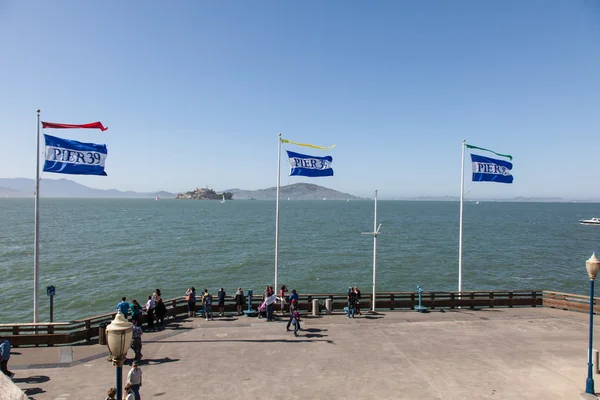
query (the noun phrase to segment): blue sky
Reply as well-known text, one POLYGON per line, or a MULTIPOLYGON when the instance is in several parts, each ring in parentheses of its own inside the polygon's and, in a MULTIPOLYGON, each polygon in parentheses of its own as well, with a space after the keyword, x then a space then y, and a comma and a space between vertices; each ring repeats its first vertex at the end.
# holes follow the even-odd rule
POLYGON ((277 134, 294 141, 337 146, 329 152, 284 146, 293 151, 333 156, 334 177, 311 179, 287 176, 287 157, 282 154, 282 184, 310 182, 358 195, 369 196, 378 188, 381 198, 420 196, 460 196, 461 141, 513 155, 515 184, 470 183, 470 162, 466 162, 466 197, 560 196, 567 198, 600 198, 600 109, 600 5, 593 1, 305 1, 153 2, 131 1, 0 1, 0 88, 0 136, 4 147, 0 161, 0 177, 35 177, 36 108, 42 109, 41 120, 72 124, 99 121, 110 128, 106 132, 75 130, 46 132, 64 138, 108 144, 107 178, 43 173, 42 179, 68 178, 92 187, 142 191, 186 191, 196 187, 257 189, 276 186, 277 134))

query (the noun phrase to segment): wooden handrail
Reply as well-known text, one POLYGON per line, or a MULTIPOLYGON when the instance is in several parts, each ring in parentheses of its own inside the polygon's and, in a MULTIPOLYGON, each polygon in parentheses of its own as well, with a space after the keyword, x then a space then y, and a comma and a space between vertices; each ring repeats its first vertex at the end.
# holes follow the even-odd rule
MULTIPOLYGON (((68 344, 91 340, 98 337, 101 329, 113 320, 117 311, 66 322, 0 324, 0 333, 12 341, 14 346, 68 344)), ((556 296, 586 298, 582 296, 535 290, 503 290, 497 291, 479 290, 465 292, 447 291, 422 293, 422 305, 431 309, 466 307, 470 308, 483 307, 537 307, 548 301, 566 301, 562 298, 556 300, 556 296)), ((380 292, 376 294, 377 309, 382 310, 413 309, 418 303, 418 292, 380 292)), ((317 299, 323 302, 327 299, 332 299, 333 311, 342 311, 347 304, 345 293, 315 293, 299 295, 298 307, 302 311, 312 311, 312 299, 317 299)), ((187 316, 187 301, 181 296, 164 301, 167 311, 167 316, 174 318, 187 316)), ((363 292, 361 302, 362 309, 369 309, 372 301, 372 293, 363 292)), ((225 310, 229 312, 237 310, 232 296, 225 299, 225 310)), ((252 308, 257 308, 261 301, 261 294, 253 297, 252 308)), ((145 323, 146 315, 142 314, 140 322, 145 323)), ((202 308, 199 298, 195 307, 202 308)), ((213 301, 213 311, 216 307, 216 301, 213 301)), ((573 302, 581 306, 582 302, 573 302)))

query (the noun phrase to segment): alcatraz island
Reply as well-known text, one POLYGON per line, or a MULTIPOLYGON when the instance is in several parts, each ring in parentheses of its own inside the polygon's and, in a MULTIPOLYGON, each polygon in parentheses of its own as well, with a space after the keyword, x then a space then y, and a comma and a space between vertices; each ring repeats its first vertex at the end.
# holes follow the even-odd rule
POLYGON ((229 192, 218 193, 212 189, 206 188, 196 188, 195 190, 184 193, 180 193, 176 195, 176 199, 182 199, 205 200, 232 200, 233 193, 229 192))

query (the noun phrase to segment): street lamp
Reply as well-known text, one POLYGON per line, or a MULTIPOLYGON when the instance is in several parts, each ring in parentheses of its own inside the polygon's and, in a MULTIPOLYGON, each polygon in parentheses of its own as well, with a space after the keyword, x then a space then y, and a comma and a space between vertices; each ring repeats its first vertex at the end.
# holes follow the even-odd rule
POLYGON ((592 352, 593 330, 594 301, 594 283, 596 276, 600 270, 600 263, 594 252, 591 257, 586 262, 586 267, 590 280, 590 315, 589 338, 588 361, 588 374, 586 382, 586 393, 591 394, 595 394, 594 385, 594 381, 592 375, 592 352))
POLYGON ((116 366, 116 382, 117 400, 122 400, 122 367, 125 361, 128 350, 130 348, 133 328, 132 324, 128 322, 121 312, 118 312, 112 322, 106 327, 107 344, 110 354, 109 361, 112 361, 114 366, 116 366))

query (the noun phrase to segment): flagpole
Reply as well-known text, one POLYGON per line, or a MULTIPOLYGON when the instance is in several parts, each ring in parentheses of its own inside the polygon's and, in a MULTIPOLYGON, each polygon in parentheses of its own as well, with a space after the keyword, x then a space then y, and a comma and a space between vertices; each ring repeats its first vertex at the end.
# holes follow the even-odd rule
POLYGON ((463 213, 464 191, 464 162, 465 144, 465 140, 463 140, 461 146, 461 182, 460 205, 460 211, 459 234, 459 257, 458 280, 458 289, 459 293, 462 292, 462 258, 463 236, 463 213))
POLYGON ((374 205, 374 226, 373 233, 374 237, 373 252, 373 287, 372 308, 372 312, 375 312, 376 294, 376 266, 377 244, 377 235, 378 231, 377 226, 377 190, 375 190, 374 205))
POLYGON ((34 211, 35 215, 34 226, 34 318, 33 323, 39 323, 39 196, 40 176, 39 175, 40 167, 40 109, 36 109, 37 117, 37 140, 36 175, 35 188, 34 211))
POLYGON ((280 177, 281 155, 281 132, 278 135, 278 160, 277 175, 276 198, 276 214, 275 237, 275 267, 274 290, 277 291, 278 289, 278 258, 279 236, 279 209, 280 187, 280 177))

